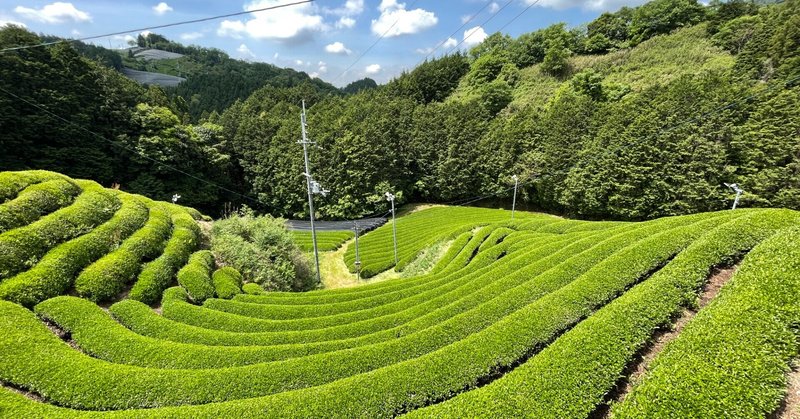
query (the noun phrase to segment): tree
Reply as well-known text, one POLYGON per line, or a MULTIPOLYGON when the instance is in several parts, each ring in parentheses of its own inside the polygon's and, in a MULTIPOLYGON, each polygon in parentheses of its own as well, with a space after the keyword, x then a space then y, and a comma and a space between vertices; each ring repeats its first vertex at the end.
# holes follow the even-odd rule
POLYGON ((354 94, 364 90, 368 90, 373 89, 378 87, 377 83, 373 79, 369 78, 365 78, 360 80, 354 81, 350 83, 341 90, 347 94, 354 94))
POLYGON ((479 44, 469 50, 469 57, 474 60, 478 59, 482 56, 488 54, 493 54, 504 53, 509 47, 513 41, 509 35, 496 32, 487 37, 479 44))
POLYGON ((716 34, 724 24, 739 17, 758 14, 758 7, 753 0, 729 0, 727 1, 715 0, 711 2, 709 9, 710 11, 709 16, 707 30, 710 35, 716 34))
POLYGON ((783 207, 796 209, 800 208, 800 86, 781 91, 758 104, 731 144, 732 152, 736 159, 734 163, 737 168, 738 181, 747 192, 746 199, 766 206, 783 207))
POLYGON ((572 53, 566 48, 565 44, 561 39, 548 39, 546 53, 542 65, 542 69, 546 72, 554 76, 559 77, 565 76, 569 70, 569 64, 568 59, 572 53))
POLYGON ((630 31, 631 38, 634 45, 642 42, 656 35, 668 33, 678 28, 694 25, 705 19, 705 8, 694 0, 654 0, 635 9, 631 20, 630 31))

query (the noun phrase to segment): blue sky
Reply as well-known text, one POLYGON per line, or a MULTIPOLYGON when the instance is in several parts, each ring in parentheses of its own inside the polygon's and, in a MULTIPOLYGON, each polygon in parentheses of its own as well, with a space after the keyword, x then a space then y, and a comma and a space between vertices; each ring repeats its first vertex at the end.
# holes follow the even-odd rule
MULTIPOLYGON (((639 5, 641 0, 407 0, 317 0, 312 3, 218 20, 163 29, 153 31, 179 42, 222 49, 235 58, 272 63, 281 67, 291 67, 340 86, 364 77, 370 77, 383 84, 405 69, 411 69, 428 56, 439 56, 456 48, 465 49, 479 42, 487 35, 499 31, 515 36, 563 21, 571 27, 587 23, 604 11, 613 11, 624 5, 639 5), (377 45, 356 61, 382 34, 386 34, 377 45)), ((24 25, 32 31, 68 37, 84 37, 290 3, 297 0, 201 1, 175 0, 137 0, 109 1, 87 0, 58 1, 0 0, 0 25, 10 22, 24 25)), ((100 39, 95 43, 116 48, 123 47, 133 34, 100 39)))

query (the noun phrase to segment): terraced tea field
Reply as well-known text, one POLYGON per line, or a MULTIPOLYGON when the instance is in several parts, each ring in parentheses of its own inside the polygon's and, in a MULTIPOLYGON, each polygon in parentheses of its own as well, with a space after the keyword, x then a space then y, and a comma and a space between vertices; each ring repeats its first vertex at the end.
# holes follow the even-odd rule
MULTIPOLYGON (((0 298, 0 414, 4 417, 395 417, 603 417, 764 417, 777 412, 785 396, 790 362, 797 357, 800 310, 800 213, 786 209, 744 209, 665 218, 635 223, 578 221, 519 211, 513 223, 507 211, 443 206, 413 213, 397 220, 400 271, 428 246, 445 240, 452 244, 427 274, 344 289, 291 293, 241 292, 251 288, 233 268, 216 269, 213 255, 199 247, 198 212, 45 172, 0 173, 0 298), (628 377, 656 335, 669 328, 687 308, 698 312, 625 391, 628 377), (715 268, 732 266, 737 270, 715 298, 699 309, 698 298, 715 268)), ((390 224, 363 235, 361 258, 374 274, 394 267, 390 224)), ((351 248, 344 259, 352 264, 351 248)))

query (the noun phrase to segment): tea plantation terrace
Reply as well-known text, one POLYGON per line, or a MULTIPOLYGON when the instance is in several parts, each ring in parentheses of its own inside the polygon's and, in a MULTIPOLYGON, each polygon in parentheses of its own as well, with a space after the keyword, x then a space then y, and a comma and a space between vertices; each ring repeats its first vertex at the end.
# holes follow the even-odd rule
MULTIPOLYGON (((776 411, 784 399, 790 362, 797 357, 800 309, 800 212, 777 209, 741 209, 633 222, 588 222, 519 211, 512 222, 509 211, 458 207, 434 207, 397 218, 399 264, 395 265, 389 223, 363 235, 360 245, 364 270, 374 275, 390 269, 402 271, 427 248, 443 241, 450 244, 426 273, 349 288, 302 292, 265 292, 234 269, 218 266, 213 254, 202 247, 199 212, 47 172, 0 172, 0 328, 0 411, 4 417, 438 417, 591 417, 603 411, 657 332, 669 328, 684 309, 697 306, 698 295, 716 266, 737 266, 736 272, 718 295, 659 353, 646 373, 609 408, 613 417, 764 417, 776 411)), ((344 262, 352 268, 354 248, 344 250, 344 262)), ((339 246, 350 238, 336 235, 339 246)))

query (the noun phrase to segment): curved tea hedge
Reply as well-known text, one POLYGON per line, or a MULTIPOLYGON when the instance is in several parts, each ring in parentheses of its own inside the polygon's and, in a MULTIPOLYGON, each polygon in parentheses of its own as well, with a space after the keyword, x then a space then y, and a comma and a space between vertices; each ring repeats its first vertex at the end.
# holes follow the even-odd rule
MULTIPOLYGON (((738 210, 666 218, 638 223, 586 222, 525 213, 511 223, 502 211, 440 207, 400 217, 397 224, 420 236, 405 232, 404 258, 432 243, 448 240, 451 246, 427 274, 343 289, 297 293, 265 292, 227 266, 214 271, 214 256, 197 248, 199 230, 191 215, 183 209, 114 191, 121 205, 92 231, 57 244, 47 255, 83 237, 106 237, 106 225, 120 226, 111 246, 106 242, 64 275, 66 287, 115 291, 78 293, 99 301, 133 282, 130 296, 105 309, 89 299, 65 295, 0 303, 0 411, 8 417, 392 417, 405 414, 422 417, 583 417, 595 415, 658 329, 668 327, 679 312, 694 302, 711 269, 743 258, 739 270, 717 299, 702 310, 663 352, 631 394, 611 409, 618 417, 765 417, 781 403, 789 362, 796 356, 800 315, 800 213, 787 210, 738 210)), ((387 234, 379 229, 363 236, 367 245, 384 242, 387 234)), ((390 248, 366 253, 382 264, 394 257, 390 248)), ((70 206, 41 215, 40 222, 70 206)))
POLYGON ((123 296, 129 286, 151 260, 168 259, 170 263, 145 269, 148 273, 166 282, 160 290, 153 291, 155 301, 160 298, 160 292, 172 283, 175 273, 185 261, 180 253, 195 251, 199 229, 187 208, 152 200, 136 195, 104 188, 95 182, 71 179, 56 173, 40 171, 0 172, 0 194, 7 199, 0 206, 0 284, 0 298, 30 307, 43 300, 70 292, 97 302, 113 300, 123 296), (166 240, 177 235, 182 239, 166 240))
MULTIPOLYGON (((393 267, 398 271, 402 271, 425 248, 439 241, 456 237, 461 233, 489 223, 506 221, 510 219, 510 211, 502 210, 493 210, 465 207, 435 207, 430 209, 413 213, 397 219, 398 263, 395 267, 394 259, 392 223, 388 223, 365 235, 360 241, 360 256, 362 263, 361 276, 368 278, 393 267)), ((349 244, 345 254, 345 261, 351 272, 355 272, 355 245, 349 244)), ((524 219, 529 217, 546 218, 555 218, 520 212, 518 219, 524 219)))
MULTIPOLYGON (((319 251, 332 251, 337 249, 340 247, 347 241, 354 238, 354 232, 347 230, 341 231, 316 231, 317 241, 317 246, 319 251)), ((291 234, 294 240, 302 250, 310 252, 313 251, 313 246, 312 235, 310 231, 292 231, 291 234)))

